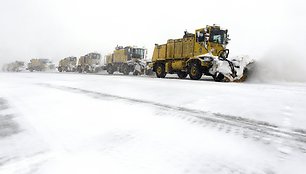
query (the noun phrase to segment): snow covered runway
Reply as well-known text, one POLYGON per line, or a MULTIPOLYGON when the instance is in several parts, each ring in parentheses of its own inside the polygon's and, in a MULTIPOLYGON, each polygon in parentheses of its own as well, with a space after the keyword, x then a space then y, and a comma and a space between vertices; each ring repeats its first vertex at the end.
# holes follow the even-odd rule
POLYGON ((99 75, 44 73, 1 73, 0 78, 1 82, 0 87, 0 173, 134 173, 303 173, 306 168, 306 116, 306 109, 304 105, 306 101, 306 84, 251 84, 217 83, 209 81, 195 81, 185 80, 99 75))

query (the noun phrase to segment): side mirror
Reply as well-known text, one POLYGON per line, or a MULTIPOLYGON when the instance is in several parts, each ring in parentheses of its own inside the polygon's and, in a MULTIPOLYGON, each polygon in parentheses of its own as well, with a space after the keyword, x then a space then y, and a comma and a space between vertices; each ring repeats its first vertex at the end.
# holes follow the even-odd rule
POLYGON ((227 49, 219 51, 218 56, 220 57, 218 58, 224 59, 228 58, 229 53, 229 49, 227 49))

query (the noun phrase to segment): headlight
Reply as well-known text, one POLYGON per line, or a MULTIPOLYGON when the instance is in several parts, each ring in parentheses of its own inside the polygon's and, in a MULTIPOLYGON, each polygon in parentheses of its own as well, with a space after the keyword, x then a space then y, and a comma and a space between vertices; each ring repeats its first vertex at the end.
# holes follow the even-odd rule
POLYGON ((212 57, 204 56, 203 59, 205 61, 212 61, 214 59, 212 57))

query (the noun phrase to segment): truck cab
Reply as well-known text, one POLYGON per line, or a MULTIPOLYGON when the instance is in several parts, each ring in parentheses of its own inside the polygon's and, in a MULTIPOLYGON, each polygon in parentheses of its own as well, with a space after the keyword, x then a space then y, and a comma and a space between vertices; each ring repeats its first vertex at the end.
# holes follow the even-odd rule
POLYGON ((97 72, 102 68, 100 67, 101 55, 98 53, 90 53, 83 56, 82 55, 79 59, 78 63, 77 70, 79 73, 86 72, 97 72))
POLYGON ((202 54, 210 53, 215 56, 219 56, 220 52, 226 49, 226 45, 227 45, 229 40, 228 35, 228 31, 222 29, 218 26, 214 25, 212 26, 208 26, 205 28, 197 29, 195 32, 195 42, 196 40, 194 47, 194 56, 204 55, 202 54))

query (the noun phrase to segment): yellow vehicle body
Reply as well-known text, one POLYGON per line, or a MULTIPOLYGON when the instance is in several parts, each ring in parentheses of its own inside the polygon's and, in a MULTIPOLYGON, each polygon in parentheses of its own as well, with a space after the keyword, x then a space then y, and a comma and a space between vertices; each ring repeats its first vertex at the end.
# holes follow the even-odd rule
POLYGON ((113 52, 112 54, 106 55, 106 69, 109 74, 112 74, 117 71, 126 75, 127 75, 131 72, 135 73, 135 68, 136 64, 144 59, 146 54, 146 49, 133 46, 128 46, 124 47, 120 46, 117 46, 113 52))
POLYGON ((60 60, 59 62, 58 71, 60 72, 64 71, 68 72, 72 72, 76 71, 77 59, 76 57, 67 57, 65 58, 60 60))
POLYGON ((33 71, 42 71, 49 70, 54 68, 54 64, 52 64, 52 62, 50 60, 46 59, 32 59, 31 59, 29 64, 28 62, 28 67, 27 69, 32 72, 33 71))
POLYGON ((77 70, 79 73, 86 72, 84 73, 93 72, 99 72, 101 69, 100 60, 101 62, 101 55, 98 53, 89 53, 84 56, 81 56, 78 61, 77 70))
POLYGON ((10 63, 3 66, 3 71, 15 72, 19 72, 25 69, 24 66, 24 62, 20 61, 17 61, 10 63))
POLYGON ((122 47, 118 47, 114 50, 113 54, 108 55, 106 59, 106 61, 108 64, 119 63, 123 63, 127 62, 128 58, 128 49, 126 49, 122 47))
POLYGON ((153 69, 156 73, 157 77, 161 78, 165 77, 167 73, 174 74, 172 73, 177 73, 180 78, 185 78, 189 74, 191 79, 199 79, 202 74, 209 75, 208 69, 211 65, 210 61, 204 61, 197 56, 204 55, 210 53, 214 56, 218 56, 223 53, 226 48, 229 38, 228 40, 227 30, 223 30, 218 26, 214 25, 212 26, 206 26, 206 28, 197 29, 194 34, 185 32, 183 38, 175 39, 169 39, 166 44, 156 45, 152 57, 153 69), (192 74, 192 65, 194 61, 198 64, 195 66, 200 66, 201 72, 196 74, 192 74))

